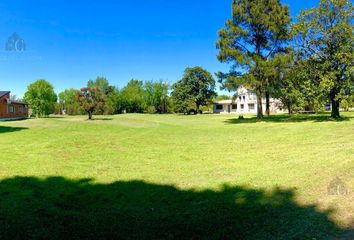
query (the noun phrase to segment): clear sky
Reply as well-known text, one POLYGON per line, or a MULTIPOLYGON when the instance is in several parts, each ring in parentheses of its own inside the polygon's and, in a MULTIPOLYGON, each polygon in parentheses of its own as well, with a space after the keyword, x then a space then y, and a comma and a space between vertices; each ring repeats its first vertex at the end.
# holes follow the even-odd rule
MULTIPOLYGON (((186 67, 199 65, 213 73, 219 71, 227 71, 227 66, 218 62, 216 58, 217 51, 215 47, 218 29, 224 26, 225 20, 231 16, 231 0, 84 0, 62 0, 58 1, 38 0, 0 0, 0 90, 9 90, 21 98, 28 84, 38 79, 43 78, 51 82, 54 86, 57 93, 66 88, 79 88, 86 85, 87 81, 98 76, 106 76, 112 85, 122 87, 132 78, 143 80, 158 80, 162 79, 172 83, 180 79, 186 67), (22 37, 26 44, 26 52, 11 52, 5 51, 5 45, 9 38, 15 31, 22 37)), ((318 0, 282 0, 282 2, 290 5, 291 13, 293 17, 302 9, 313 7, 318 4, 318 0)))

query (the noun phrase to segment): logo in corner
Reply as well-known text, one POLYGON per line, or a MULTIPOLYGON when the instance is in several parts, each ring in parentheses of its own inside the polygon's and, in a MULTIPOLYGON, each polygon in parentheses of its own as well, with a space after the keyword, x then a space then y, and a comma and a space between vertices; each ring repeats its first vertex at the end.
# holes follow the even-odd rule
POLYGON ((24 39, 21 38, 17 33, 13 33, 8 39, 6 43, 5 50, 7 51, 11 51, 22 52, 26 50, 26 45, 24 39))
POLYGON ((348 188, 346 184, 338 177, 336 177, 336 178, 332 180, 328 186, 328 195, 335 196, 345 196, 349 194, 348 188))

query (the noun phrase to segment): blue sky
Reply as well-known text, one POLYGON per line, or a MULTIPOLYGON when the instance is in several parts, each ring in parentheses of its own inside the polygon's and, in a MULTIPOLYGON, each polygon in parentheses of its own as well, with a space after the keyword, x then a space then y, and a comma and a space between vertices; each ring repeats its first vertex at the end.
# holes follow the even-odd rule
MULTIPOLYGON (((79 88, 86 85, 88 80, 101 76, 106 76, 112 85, 122 87, 132 78, 143 80, 165 80, 172 83, 180 79, 185 68, 189 66, 201 66, 213 73, 219 71, 227 71, 227 66, 218 62, 216 58, 217 51, 215 47, 218 29, 224 26, 224 21, 231 16, 231 0, 178 0, 174 1, 158 0, 63 0, 59 1, 37 0, 0 0, 0 90, 10 90, 20 98, 26 90, 27 85, 38 79, 43 78, 51 82, 54 86, 57 93, 66 88, 79 88), (24 40, 26 44, 26 52, 5 52, 5 45, 8 39, 14 32, 18 33, 24 40)), ((315 0, 300 1, 296 0, 283 0, 282 2, 290 5, 291 13, 294 17, 302 9, 313 7, 319 3, 315 0)))

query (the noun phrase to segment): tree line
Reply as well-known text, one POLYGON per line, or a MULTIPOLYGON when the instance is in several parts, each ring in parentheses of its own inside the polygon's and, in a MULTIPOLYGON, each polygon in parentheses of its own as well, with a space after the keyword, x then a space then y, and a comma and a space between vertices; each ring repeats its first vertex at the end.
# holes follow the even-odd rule
MULTIPOLYGON (((232 17, 226 21, 225 27, 218 32, 219 40, 215 43, 218 50, 217 58, 221 62, 231 65, 230 72, 219 72, 215 74, 222 88, 234 92, 238 87, 243 86, 254 90, 257 96, 257 117, 261 120, 265 110, 266 116, 270 114, 270 96, 280 99, 284 108, 291 114, 296 111, 305 110, 316 112, 323 110, 326 103, 330 103, 332 118, 340 117, 339 108, 349 109, 354 106, 354 29, 353 25, 354 13, 353 3, 347 0, 320 0, 318 7, 303 11, 296 17, 295 21, 291 21, 289 7, 278 0, 232 0, 232 17), (266 102, 266 109, 263 109, 263 97, 266 102)), ((56 96, 51 84, 42 79, 30 85, 25 95, 25 99, 30 105, 35 116, 46 115, 53 112, 71 114, 73 115, 87 113, 90 119, 93 114, 141 113, 145 112, 154 113, 181 112, 186 113, 201 113, 201 107, 208 105, 217 95, 215 91, 215 80, 212 74, 200 67, 186 68, 183 78, 173 85, 163 82, 132 80, 122 89, 110 85, 107 79, 102 77, 89 81, 86 86, 80 89, 67 89, 56 96)))
POLYGON ((108 80, 104 77, 98 77, 94 80, 89 80, 86 85, 80 89, 76 89, 72 88, 64 90, 57 95, 52 84, 44 79, 38 80, 28 86, 24 99, 30 106, 33 115, 38 117, 47 116, 54 113, 59 114, 78 115, 87 114, 90 120, 94 114, 103 115, 108 115, 126 113, 192 113, 201 113, 201 107, 212 103, 212 99, 216 96, 215 87, 215 81, 211 73, 200 67, 195 67, 191 68, 187 68, 182 79, 173 85, 163 81, 144 81, 132 79, 121 89, 110 84, 108 80))

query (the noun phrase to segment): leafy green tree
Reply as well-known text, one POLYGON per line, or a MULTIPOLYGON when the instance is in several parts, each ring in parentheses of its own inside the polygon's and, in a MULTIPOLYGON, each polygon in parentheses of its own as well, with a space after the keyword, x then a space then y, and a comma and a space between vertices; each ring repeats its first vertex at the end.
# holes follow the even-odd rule
POLYGON ((112 114, 117 113, 116 103, 117 99, 117 91, 118 91, 116 87, 110 85, 108 80, 104 77, 97 77, 96 80, 89 80, 87 84, 87 87, 92 88, 98 88, 101 92, 103 95, 105 99, 105 103, 95 110, 97 114, 112 114))
POLYGON ((278 60, 277 69, 276 67, 277 73, 273 83, 272 84, 273 88, 271 91, 273 97, 280 99, 284 109, 287 109, 289 114, 293 114, 294 111, 299 111, 304 109, 304 97, 301 91, 301 87, 302 79, 299 77, 301 69, 301 65, 300 65, 295 61, 293 53, 290 53, 282 55, 278 55, 276 59, 278 60))
POLYGON ((122 109, 128 113, 141 113, 145 111, 147 106, 146 105, 146 99, 143 81, 131 79, 128 83, 121 91, 120 94, 120 104, 121 109, 122 109))
POLYGON ((353 86, 354 82, 354 78, 353 74, 354 70, 353 66, 354 58, 354 30, 353 25, 354 13, 354 9, 351 1, 345 0, 321 0, 319 6, 310 10, 302 11, 293 27, 296 34, 296 42, 305 56, 320 70, 319 75, 320 81, 318 87, 329 96, 332 106, 332 111, 331 116, 338 119, 340 116, 339 110, 341 98, 341 93, 345 87, 353 86))
POLYGON ((78 101, 82 107, 86 112, 88 114, 89 120, 92 120, 92 117, 96 109, 97 109, 103 106, 105 102, 105 98, 100 88, 94 87, 87 87, 81 89, 77 96, 78 101))
POLYGON ((104 77, 97 76, 96 80, 89 80, 87 84, 87 87, 90 88, 99 88, 102 93, 106 94, 112 90, 111 86, 109 84, 108 80, 104 77))
POLYGON ((30 108, 35 116, 38 117, 48 116, 49 114, 53 113, 56 101, 57 101, 57 97, 54 91, 54 88, 51 83, 43 79, 41 79, 31 84, 27 87, 27 90, 24 96, 24 101, 29 104, 30 108))
POLYGON ((190 90, 187 85, 179 84, 177 83, 172 86, 172 90, 171 97, 173 107, 173 111, 177 113, 188 113, 188 111, 194 108, 195 108, 195 104, 189 93, 190 90))
POLYGON ((106 100, 105 101, 105 105, 103 111, 104 114, 112 115, 113 114, 120 113, 120 93, 119 89, 113 86, 109 86, 108 91, 107 91, 105 96, 106 100))
POLYGON ((70 88, 71 89, 66 89, 58 94, 61 113, 65 112, 65 114, 72 115, 79 115, 83 113, 84 111, 77 100, 77 96, 80 92, 80 91, 76 89, 70 88))
POLYGON ((222 100, 230 100, 234 97, 226 95, 225 95, 219 95, 215 97, 215 100, 219 101, 222 100))
POLYGON ((224 86, 230 90, 235 90, 239 84, 251 88, 255 90, 257 97, 257 118, 261 120, 263 116, 262 101, 263 92, 268 90, 268 75, 267 71, 273 67, 268 63, 277 53, 283 51, 286 43, 289 38, 289 32, 290 16, 288 6, 283 6, 279 0, 233 0, 232 5, 232 18, 226 21, 226 27, 219 31, 219 35, 220 39, 217 41, 216 45, 219 50, 218 57, 219 61, 231 64, 233 64, 229 73, 218 73, 219 80, 224 86))
POLYGON ((164 81, 155 82, 151 81, 147 81, 144 86, 146 94, 146 105, 152 108, 152 112, 162 113, 166 113, 167 111, 168 99, 169 84, 162 82, 164 81))
POLYGON ((216 95, 215 88, 215 81, 213 77, 209 72, 204 69, 200 67, 195 67, 191 68, 186 68, 183 78, 179 81, 173 85, 173 89, 172 96, 177 104, 179 104, 181 108, 185 110, 190 104, 192 101, 195 105, 196 111, 199 112, 200 106, 204 106, 208 104, 216 95))

